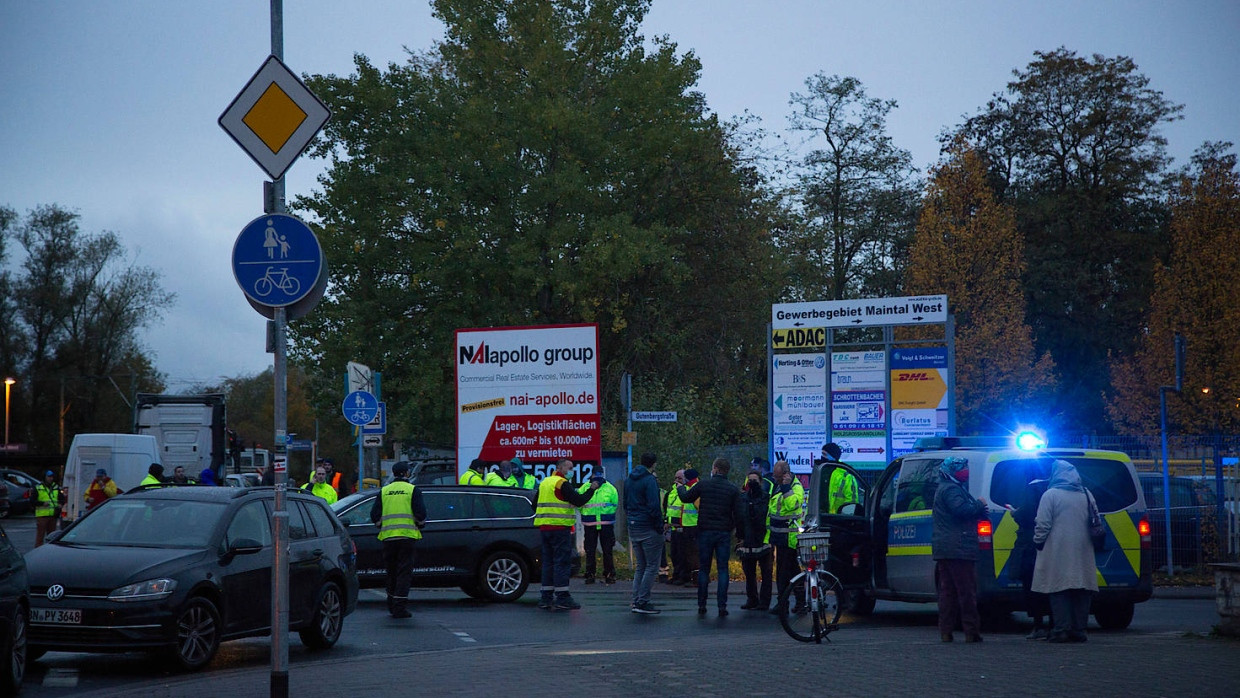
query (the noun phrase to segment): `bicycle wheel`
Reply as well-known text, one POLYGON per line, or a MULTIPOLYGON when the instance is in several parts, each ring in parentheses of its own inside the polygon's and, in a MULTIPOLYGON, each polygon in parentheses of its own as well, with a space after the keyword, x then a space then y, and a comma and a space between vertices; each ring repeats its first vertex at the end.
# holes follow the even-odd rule
POLYGON ((273 289, 273 282, 266 277, 262 277, 255 282, 254 290, 256 295, 260 297, 268 296, 273 289))
POLYGON ((843 591, 837 579, 829 573, 819 570, 812 572, 804 572, 796 576, 780 595, 777 606, 782 627, 789 636, 801 642, 821 642, 822 638, 835 629, 842 611, 841 607, 843 591))

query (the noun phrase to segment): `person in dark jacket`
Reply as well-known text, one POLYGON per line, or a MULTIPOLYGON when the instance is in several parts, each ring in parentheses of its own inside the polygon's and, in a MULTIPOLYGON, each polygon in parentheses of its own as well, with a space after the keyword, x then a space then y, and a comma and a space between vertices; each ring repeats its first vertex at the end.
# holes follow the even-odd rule
POLYGON ((980 619, 977 607, 975 566, 979 549, 977 521, 986 515, 988 508, 985 498, 973 498, 968 490, 968 458, 955 456, 945 458, 940 466, 940 482, 935 493, 932 511, 932 553, 938 576, 938 623, 942 641, 951 642, 957 621, 962 624, 966 642, 981 642, 980 619))
POLYGON ((1051 623, 1044 623, 1044 618, 1050 615, 1050 607, 1047 595, 1032 591, 1032 582, 1038 552, 1033 540, 1038 506, 1047 486, 1047 479, 1032 479, 1022 490, 1017 505, 1011 508, 1012 516, 1018 527, 1012 556, 1019 564, 1019 574, 1022 585, 1023 597, 1026 612, 1034 622, 1034 628, 1026 638, 1035 640, 1046 639, 1049 635, 1051 623))
POLYGON ((773 550, 769 541, 769 487, 760 467, 754 467, 748 474, 743 494, 746 513, 744 519, 744 536, 738 549, 746 582, 747 603, 740 607, 744 610, 766 610, 770 607, 772 584, 772 564, 773 550), (758 582, 759 571, 761 575, 761 587, 758 582))
POLYGON ((660 613, 650 605, 650 594, 657 577, 664 544, 663 529, 663 515, 658 485, 652 471, 656 461, 655 453, 644 453, 639 464, 633 468, 627 480, 624 493, 624 508, 627 520, 629 538, 634 548, 635 566, 630 612, 651 615, 660 613))
POLYGON ((727 595, 729 578, 728 561, 730 557, 732 536, 734 532, 743 539, 745 510, 739 488, 727 479, 731 464, 726 459, 718 458, 713 462, 711 477, 690 487, 678 486, 678 493, 682 501, 687 503, 698 502, 698 539, 699 557, 698 586, 698 614, 705 614, 712 557, 715 561, 717 569, 717 604, 719 616, 727 616, 727 595))

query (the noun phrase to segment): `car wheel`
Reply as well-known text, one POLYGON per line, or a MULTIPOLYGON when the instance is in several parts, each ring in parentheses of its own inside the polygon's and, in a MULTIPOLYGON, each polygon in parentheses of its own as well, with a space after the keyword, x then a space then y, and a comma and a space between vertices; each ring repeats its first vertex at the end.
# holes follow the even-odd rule
POLYGON ((1117 603, 1097 606, 1094 611, 1093 615, 1101 628, 1107 630, 1121 630, 1127 628, 1133 619, 1135 607, 1134 603, 1117 603))
POLYGON ((28 610, 19 603, 10 622, 10 632, 6 642, 7 652, 6 661, 0 664, 0 696, 14 696, 20 691, 25 673, 27 661, 27 644, 28 610))
POLYGON ((192 597, 179 613, 174 625, 176 632, 175 645, 172 649, 172 656, 181 667, 191 671, 200 669, 210 662, 220 645, 221 617, 214 604, 204 597, 192 597))
POLYGON ((845 609, 850 615, 864 616, 868 616, 873 613, 877 599, 860 590, 851 590, 846 593, 846 604, 845 609))
POLYGON ((521 597, 525 592, 529 584, 529 573, 527 564, 518 554, 507 551, 499 551, 488 556, 480 566, 478 574, 478 585, 486 599, 497 602, 511 602, 521 597))
POLYGON ((344 600, 338 585, 333 582, 326 582, 319 591, 310 625, 298 632, 303 644, 312 649, 326 649, 332 647, 338 640, 342 632, 344 613, 344 600))

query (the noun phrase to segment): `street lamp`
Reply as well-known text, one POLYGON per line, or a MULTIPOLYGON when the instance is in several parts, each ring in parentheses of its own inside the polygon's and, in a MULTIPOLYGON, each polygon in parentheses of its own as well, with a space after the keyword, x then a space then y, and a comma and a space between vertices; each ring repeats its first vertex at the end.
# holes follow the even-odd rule
POLYGON ((5 389, 5 429, 4 444, 7 449, 9 444, 10 426, 10 398, 11 386, 17 382, 13 377, 7 377, 4 379, 5 389))

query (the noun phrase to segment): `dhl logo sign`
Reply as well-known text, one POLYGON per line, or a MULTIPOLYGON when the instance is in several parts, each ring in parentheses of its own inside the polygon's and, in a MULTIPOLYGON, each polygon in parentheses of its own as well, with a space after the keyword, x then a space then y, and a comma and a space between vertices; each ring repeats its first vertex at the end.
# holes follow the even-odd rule
POLYGON ((892 410, 903 409, 934 409, 946 407, 947 386, 941 370, 936 369, 895 369, 890 371, 891 383, 891 406, 892 410))

